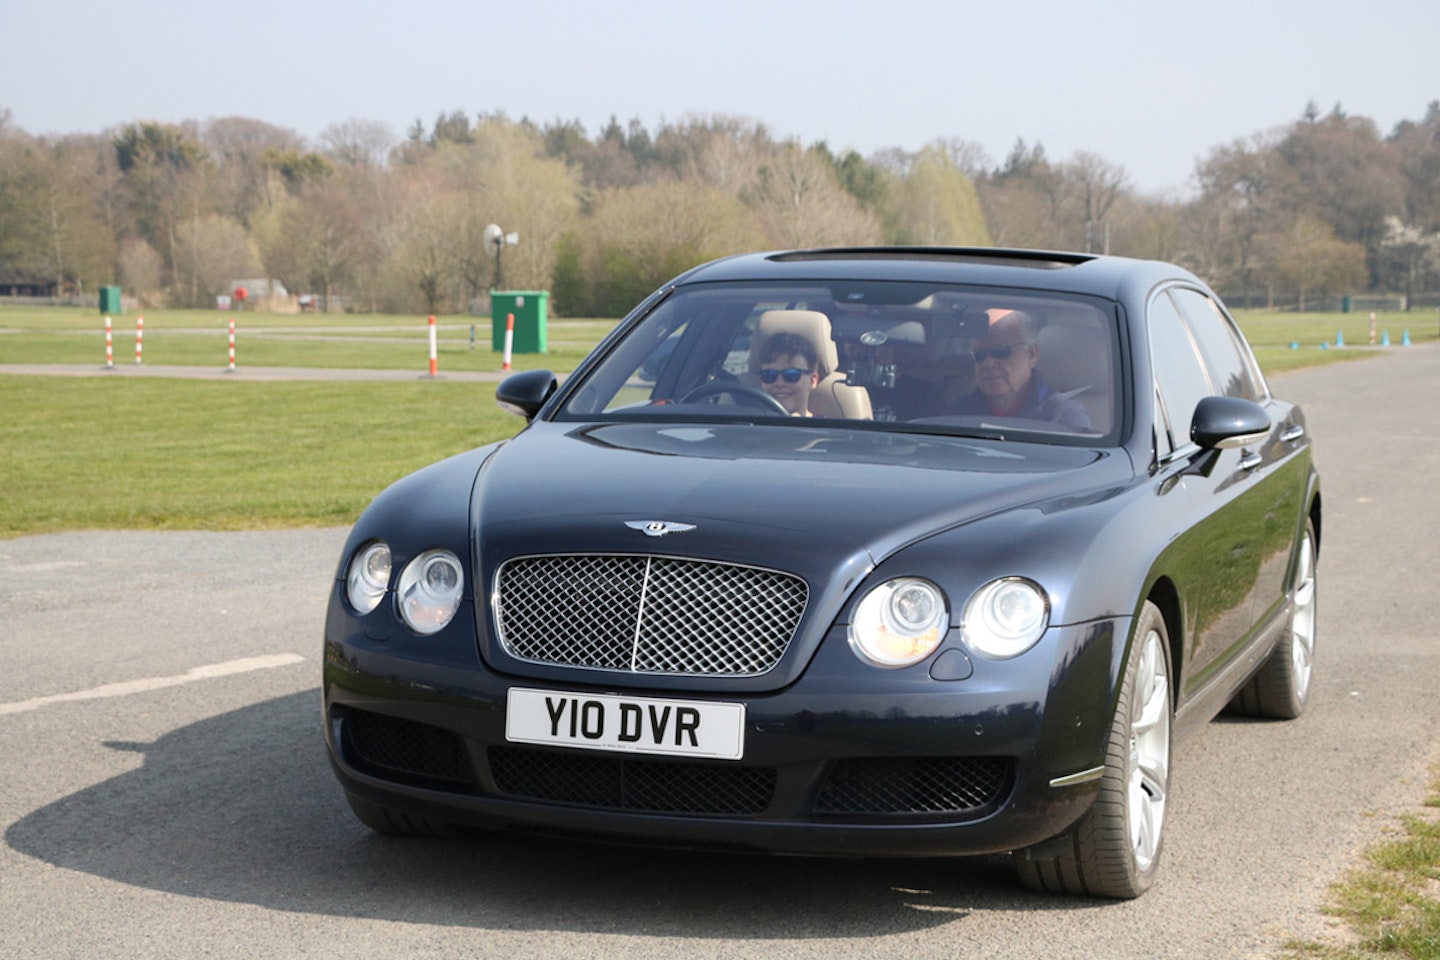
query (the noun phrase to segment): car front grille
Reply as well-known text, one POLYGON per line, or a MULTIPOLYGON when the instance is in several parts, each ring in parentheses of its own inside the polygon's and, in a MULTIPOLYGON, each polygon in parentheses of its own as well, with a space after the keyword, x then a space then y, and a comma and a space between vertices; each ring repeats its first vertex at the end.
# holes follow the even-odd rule
POLYGON ((510 796, 539 801, 616 810, 686 815, 756 815, 767 809, 776 783, 775 769, 628 759, 523 749, 492 747, 488 752, 490 772, 499 791, 510 796))
POLYGON ((705 676, 751 676, 766 673, 778 663, 793 637, 808 599, 806 581, 793 575, 747 566, 676 558, 621 555, 564 555, 518 558, 504 563, 498 573, 495 606, 500 643, 510 655, 525 661, 646 674, 671 674, 705 676))
POLYGON ((839 761, 831 769, 815 801, 815 813, 824 815, 865 814, 949 814, 981 812, 999 803, 1011 785, 1014 759, 997 757, 932 757, 928 758, 865 758, 839 761))

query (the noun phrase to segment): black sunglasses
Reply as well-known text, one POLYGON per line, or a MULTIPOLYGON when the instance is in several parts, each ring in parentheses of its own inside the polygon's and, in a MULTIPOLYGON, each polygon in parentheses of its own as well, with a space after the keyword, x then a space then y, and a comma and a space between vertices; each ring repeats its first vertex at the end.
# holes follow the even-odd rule
POLYGON ((770 368, 760 369, 759 374, 762 383, 771 384, 781 377, 788 383, 798 383, 802 377, 809 375, 809 371, 791 367, 782 370, 770 368))
POLYGON ((993 357, 998 360, 1004 361, 1010 358, 1013 352, 1013 346, 1008 344, 987 348, 976 348, 971 351, 975 363, 982 363, 989 357, 993 357))

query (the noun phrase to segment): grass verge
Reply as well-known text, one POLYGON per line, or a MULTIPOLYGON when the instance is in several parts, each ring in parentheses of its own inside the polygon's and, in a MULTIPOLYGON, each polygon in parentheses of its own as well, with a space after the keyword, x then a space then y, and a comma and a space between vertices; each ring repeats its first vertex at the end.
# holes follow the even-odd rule
POLYGON ((1401 817, 1399 836, 1368 851, 1364 862, 1331 888, 1329 913, 1343 920, 1354 941, 1341 945, 1307 941, 1288 943, 1285 957, 1324 960, 1440 960, 1440 769, 1421 813, 1401 817))

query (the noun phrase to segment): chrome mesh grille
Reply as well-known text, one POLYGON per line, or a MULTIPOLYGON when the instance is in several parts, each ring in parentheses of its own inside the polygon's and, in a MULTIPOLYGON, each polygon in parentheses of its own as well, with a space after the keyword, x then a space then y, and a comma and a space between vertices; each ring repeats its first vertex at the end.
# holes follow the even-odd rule
POLYGON ((809 593, 803 578, 748 566, 676 558, 620 555, 565 555, 513 559, 498 571, 495 608, 500 642, 509 654, 526 661, 638 673, 732 676, 762 675, 777 664, 795 633, 809 593))

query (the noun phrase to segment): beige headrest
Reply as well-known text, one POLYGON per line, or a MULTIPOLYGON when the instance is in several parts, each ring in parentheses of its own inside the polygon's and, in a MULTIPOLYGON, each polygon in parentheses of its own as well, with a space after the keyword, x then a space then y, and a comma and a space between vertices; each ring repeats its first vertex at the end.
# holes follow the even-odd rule
POLYGON ((1039 331, 1039 371, 1046 384, 1056 391, 1064 392, 1082 388, 1108 390, 1112 380, 1107 338, 1102 330, 1052 323, 1039 331))
POLYGON ((819 373, 822 378, 838 369, 838 353, 831 335, 830 321, 826 315, 817 311, 803 310, 771 310, 763 313, 758 322, 751 344, 749 358, 749 368, 752 372, 760 369, 760 355, 763 344, 770 337, 778 333, 792 333, 806 338, 814 346, 820 367, 819 373))

